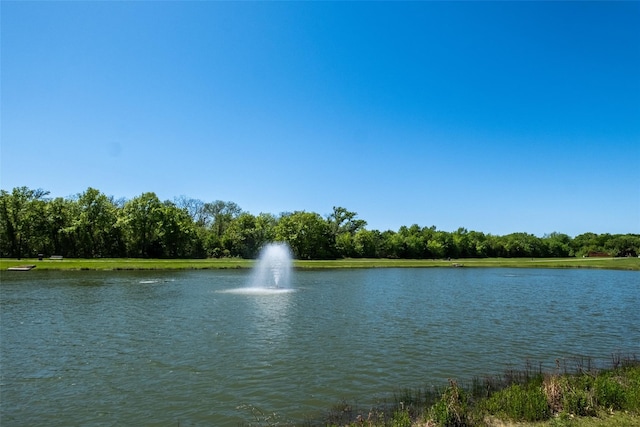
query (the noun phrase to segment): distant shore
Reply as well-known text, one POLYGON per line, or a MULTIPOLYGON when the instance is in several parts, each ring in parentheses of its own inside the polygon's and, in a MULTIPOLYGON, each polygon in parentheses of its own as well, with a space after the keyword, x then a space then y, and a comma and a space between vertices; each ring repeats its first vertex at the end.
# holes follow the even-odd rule
MULTIPOLYGON (((294 260, 294 268, 303 270, 308 269, 374 268, 544 268, 572 268, 640 271, 640 258, 594 258, 484 258, 440 260, 373 259, 305 260, 294 260)), ((12 259, 0 259, 0 271, 6 271, 11 268, 27 265, 36 265, 31 271, 52 270, 88 270, 92 271, 127 270, 195 270, 218 269, 249 269, 254 266, 255 260, 235 258, 209 259, 158 259, 112 258, 81 259, 57 257, 39 260, 34 258, 12 259)))

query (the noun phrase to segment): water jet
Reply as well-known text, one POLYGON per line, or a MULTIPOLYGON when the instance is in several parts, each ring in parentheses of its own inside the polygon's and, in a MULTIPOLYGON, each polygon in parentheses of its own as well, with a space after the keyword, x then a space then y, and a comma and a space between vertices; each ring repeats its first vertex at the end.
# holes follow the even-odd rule
POLYGON ((281 242, 270 243, 263 247, 258 258, 258 262, 253 271, 251 283, 251 288, 274 289, 290 289, 290 280, 292 265, 292 257, 288 244, 281 242))
POLYGON ((261 251, 256 265, 253 269, 251 275, 248 285, 245 287, 221 291, 225 293, 260 295, 289 293, 295 291, 291 287, 292 255, 289 246, 283 242, 273 242, 264 246, 261 251))

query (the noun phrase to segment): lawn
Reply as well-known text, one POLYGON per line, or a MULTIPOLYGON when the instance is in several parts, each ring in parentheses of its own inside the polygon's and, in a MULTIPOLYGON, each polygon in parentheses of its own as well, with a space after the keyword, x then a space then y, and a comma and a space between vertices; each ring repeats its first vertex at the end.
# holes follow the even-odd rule
MULTIPOLYGON (((476 268, 498 267, 507 268, 583 268, 629 270, 640 271, 640 258, 484 258, 482 259, 431 260, 377 259, 304 260, 294 260, 294 266, 298 269, 376 268, 404 268, 453 267, 476 268)), ((251 268, 256 261, 237 258, 209 259, 143 259, 131 258, 87 259, 66 258, 60 259, 5 259, 0 259, 0 270, 23 265, 35 265, 37 270, 174 270, 197 269, 228 269, 251 268)))

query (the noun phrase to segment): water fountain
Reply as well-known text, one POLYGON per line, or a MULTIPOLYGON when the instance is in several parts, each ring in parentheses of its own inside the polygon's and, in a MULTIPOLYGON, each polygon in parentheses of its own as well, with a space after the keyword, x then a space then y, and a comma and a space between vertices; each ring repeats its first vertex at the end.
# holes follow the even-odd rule
POLYGON ((290 276, 292 265, 292 259, 290 250, 287 244, 279 242, 277 243, 268 243, 262 250, 258 259, 258 264, 254 269, 251 284, 252 288, 275 289, 290 289, 290 276))
POLYGON ((226 290, 221 292, 229 293, 244 294, 277 294, 293 292, 291 285, 292 257, 290 249, 286 243, 280 242, 273 242, 264 246, 261 251, 256 265, 253 269, 249 283, 247 287, 226 290))

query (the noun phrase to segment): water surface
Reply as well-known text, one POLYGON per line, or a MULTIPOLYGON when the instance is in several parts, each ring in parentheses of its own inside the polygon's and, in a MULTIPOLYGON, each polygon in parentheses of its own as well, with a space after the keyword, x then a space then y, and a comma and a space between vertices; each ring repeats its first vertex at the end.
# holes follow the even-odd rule
POLYGON ((283 419, 298 420, 321 413, 345 398, 365 406, 402 388, 444 384, 447 378, 470 379, 475 375, 498 374, 510 367, 521 368, 528 360, 553 366, 554 360, 582 356, 605 359, 615 352, 640 354, 640 275, 636 272, 587 270, 464 269, 374 269, 295 272, 290 290, 263 293, 250 288, 250 271, 122 272, 55 272, 1 273, 1 425, 235 425, 253 420, 250 408, 279 413, 283 419))

